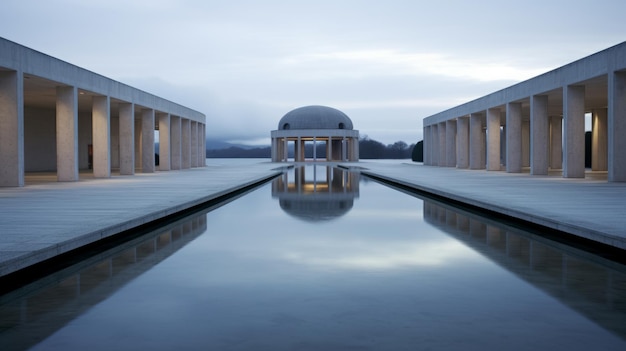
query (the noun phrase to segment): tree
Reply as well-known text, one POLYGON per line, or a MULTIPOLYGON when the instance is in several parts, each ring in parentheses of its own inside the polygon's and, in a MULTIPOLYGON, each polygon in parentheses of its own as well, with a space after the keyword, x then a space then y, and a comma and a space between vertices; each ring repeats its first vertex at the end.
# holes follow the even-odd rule
POLYGON ((423 162, 423 141, 419 141, 415 144, 413 148, 411 157, 412 161, 417 162, 423 162))

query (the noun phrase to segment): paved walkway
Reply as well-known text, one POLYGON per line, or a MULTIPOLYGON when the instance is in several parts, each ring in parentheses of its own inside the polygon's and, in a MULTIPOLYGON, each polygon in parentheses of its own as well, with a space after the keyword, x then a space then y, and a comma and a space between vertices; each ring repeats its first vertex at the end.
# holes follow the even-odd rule
POLYGON ((365 161, 351 166, 366 167, 361 173, 374 175, 416 189, 473 205, 576 235, 626 250, 626 183, 608 183, 602 175, 589 174, 586 179, 565 179, 560 176, 532 176, 527 173, 516 174, 503 172, 490 172, 483 170, 464 170, 453 168, 427 166, 411 163, 381 163, 365 161))
POLYGON ((44 175, 29 175, 27 187, 20 188, 0 188, 0 276, 2 276, 98 240, 197 205, 279 173, 276 169, 284 165, 267 162, 252 162, 247 165, 238 164, 222 166, 218 164, 204 168, 146 174, 139 173, 133 176, 117 176, 106 179, 96 179, 84 177, 78 182, 61 183, 54 181, 55 177, 44 175))

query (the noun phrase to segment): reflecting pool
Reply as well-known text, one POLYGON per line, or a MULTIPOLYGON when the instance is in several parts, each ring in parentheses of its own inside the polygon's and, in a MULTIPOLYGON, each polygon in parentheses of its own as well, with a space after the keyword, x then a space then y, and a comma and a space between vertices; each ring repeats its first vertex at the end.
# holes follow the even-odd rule
POLYGON ((350 172, 318 165, 293 169, 265 185, 218 208, 202 211, 93 257, 0 298, 0 350, 348 350, 409 350, 424 349, 475 350, 536 350, 553 349, 586 350, 626 350, 626 267, 548 240, 534 234, 437 202, 406 194, 350 172))

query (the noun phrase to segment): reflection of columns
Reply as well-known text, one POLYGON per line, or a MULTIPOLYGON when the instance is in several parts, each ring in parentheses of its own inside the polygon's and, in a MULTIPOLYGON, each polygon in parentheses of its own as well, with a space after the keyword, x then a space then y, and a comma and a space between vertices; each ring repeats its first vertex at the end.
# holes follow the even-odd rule
POLYGON ((626 72, 613 72, 609 73, 608 94, 608 153, 608 181, 613 182, 622 182, 626 181, 626 138, 623 137, 626 135, 626 72))
POLYGON ((507 103, 506 120, 506 171, 510 173, 520 173, 522 168, 522 114, 521 103, 507 103))
POLYGON ((439 157, 439 161, 438 165, 442 167, 447 165, 446 139, 446 122, 442 122, 438 124, 438 141, 439 157))
POLYGON ((470 143, 469 152, 469 165, 470 169, 485 169, 485 164, 483 158, 485 152, 484 148, 484 144, 482 124, 482 120, 480 114, 471 114, 470 117, 469 145, 470 143))
POLYGON ((181 161, 181 169, 189 169, 191 166, 191 124, 189 119, 181 117, 181 156, 182 154, 181 161))
POLYGON ((142 112, 141 132, 142 134, 141 138, 142 140, 141 144, 142 154, 142 173, 151 173, 155 171, 155 145, 154 141, 155 119, 155 111, 152 109, 144 109, 142 112))
POLYGON ((446 121, 446 167, 456 167, 456 144, 457 124, 455 119, 451 119, 446 121))
POLYGON ((465 169, 469 167, 469 118, 466 116, 457 118, 457 168, 465 169))
POLYGON ((94 177, 110 177, 111 173, 111 162, 110 158, 111 154, 110 115, 110 98, 107 96, 94 96, 92 102, 92 129, 93 151, 93 173, 94 177))
POLYGON ((562 169, 562 116, 551 116, 550 119, 550 169, 562 169))
POLYGON ((135 172, 135 132, 134 109, 134 104, 130 103, 119 103, 119 144, 120 164, 119 166, 121 175, 133 175, 135 172))
POLYGON ((531 156, 531 175, 548 175, 549 159, 549 129, 548 106, 548 95, 536 95, 531 97, 530 102, 531 138, 530 142, 531 156))
POLYGON ((607 109, 598 109, 592 111, 592 140, 591 151, 592 171, 605 171, 608 169, 607 138, 608 133, 607 126, 607 109))
POLYGON ((190 163, 190 167, 197 167, 198 165, 198 136, 197 127, 198 123, 195 121, 190 121, 190 129, 191 127, 190 136, 191 142, 190 163))
POLYGON ((488 171, 500 171, 500 110, 496 108, 487 109, 486 115, 487 133, 487 164, 486 166, 488 171))
POLYGON ((584 108, 585 86, 568 86, 564 88, 563 104, 564 128, 565 137, 564 140, 563 177, 568 178, 584 178, 585 174, 585 127, 584 108))
POLYGON ((158 113, 159 135, 159 170, 164 171, 169 171, 171 167, 171 118, 169 114, 165 113, 158 113))
POLYGON ((23 76, 21 72, 10 72, 0 71, 0 166, 0 187, 5 186, 24 186, 24 101, 23 76))
POLYGON ((57 154, 57 176, 59 181, 75 181, 79 179, 78 168, 78 118, 77 91, 77 87, 57 87, 56 116, 56 132, 57 154))
POLYGON ((181 149, 182 142, 181 127, 181 117, 171 116, 170 119, 170 150, 171 154, 170 161, 171 162, 170 166, 172 170, 177 170, 181 169, 182 154, 181 149))

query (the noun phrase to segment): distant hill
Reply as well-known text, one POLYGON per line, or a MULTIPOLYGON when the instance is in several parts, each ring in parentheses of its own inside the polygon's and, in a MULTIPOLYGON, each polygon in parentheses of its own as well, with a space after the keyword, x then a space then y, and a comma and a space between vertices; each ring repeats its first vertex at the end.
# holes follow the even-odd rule
POLYGON ((224 141, 207 139, 206 142, 206 149, 209 150, 215 150, 228 149, 233 147, 243 149, 251 149, 269 147, 268 145, 260 145, 254 146, 242 144, 236 144, 225 142, 224 141))

